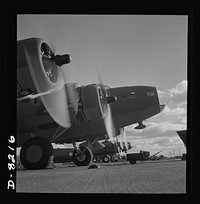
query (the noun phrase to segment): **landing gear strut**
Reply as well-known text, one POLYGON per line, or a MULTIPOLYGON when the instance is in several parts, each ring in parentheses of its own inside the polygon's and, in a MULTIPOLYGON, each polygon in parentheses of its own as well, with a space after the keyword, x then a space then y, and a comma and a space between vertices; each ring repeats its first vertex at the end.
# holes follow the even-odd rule
MULTIPOLYGON (((78 166, 85 166, 90 165, 88 164, 92 161, 93 157, 92 151, 86 146, 82 146, 76 147, 76 145, 75 141, 72 141, 72 145, 74 146, 74 150, 73 154, 72 159, 75 165, 76 164, 78 166)), ((60 125, 54 134, 51 140, 51 142, 53 142, 68 129, 64 128, 63 129, 60 125)))
POLYGON ((90 148, 84 146, 80 146, 78 149, 75 144, 76 143, 72 143, 75 148, 75 149, 73 153, 73 162, 78 166, 86 166, 90 164, 90 163, 93 159, 93 155, 91 150, 90 149, 90 148))

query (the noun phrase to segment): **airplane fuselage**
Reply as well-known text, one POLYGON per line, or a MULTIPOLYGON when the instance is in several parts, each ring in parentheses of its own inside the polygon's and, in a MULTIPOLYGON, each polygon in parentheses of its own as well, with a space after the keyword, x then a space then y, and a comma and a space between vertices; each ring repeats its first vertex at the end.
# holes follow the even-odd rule
MULTIPOLYGON (((115 102, 110 104, 114 124, 117 129, 122 128, 129 125, 140 122, 160 112, 160 107, 156 89, 155 87, 139 86, 128 86, 130 87, 109 88, 108 91, 110 96, 117 96, 118 100, 115 102)), ((32 100, 25 102, 18 101, 17 104, 18 109, 18 113, 20 113, 21 108, 23 105, 23 110, 27 110, 17 115, 21 116, 18 121, 18 133, 20 137, 28 138, 31 132, 39 136, 47 137, 47 138, 51 139, 56 130, 59 126, 51 117, 45 109, 41 103, 40 99, 36 99, 36 101, 32 100)), ((106 134, 104 123, 102 118, 101 120, 95 121, 86 122, 82 121, 81 123, 73 125, 57 138, 54 142, 69 143, 73 141, 81 141, 89 137, 93 137, 94 139, 97 137, 104 139, 106 134)))

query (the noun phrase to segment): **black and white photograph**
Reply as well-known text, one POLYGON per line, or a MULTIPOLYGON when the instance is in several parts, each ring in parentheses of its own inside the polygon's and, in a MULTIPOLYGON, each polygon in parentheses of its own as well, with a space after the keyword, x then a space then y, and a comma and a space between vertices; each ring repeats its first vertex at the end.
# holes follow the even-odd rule
MULTIPOLYGON (((188 73, 188 15, 151 14, 37 14, 17 14, 17 44, 17 62, 16 133, 15 137, 16 145, 16 193, 102 194, 186 194, 187 175, 187 113, 188 73)), ((8 141, 12 142, 14 138, 11 135, 8 141)))

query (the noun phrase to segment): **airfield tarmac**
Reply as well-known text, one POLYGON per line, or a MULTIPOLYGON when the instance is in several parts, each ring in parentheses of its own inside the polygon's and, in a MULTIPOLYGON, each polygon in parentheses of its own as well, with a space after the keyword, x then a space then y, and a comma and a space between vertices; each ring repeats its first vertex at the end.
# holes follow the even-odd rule
POLYGON ((40 170, 17 170, 16 192, 31 193, 103 193, 182 193, 186 193, 186 161, 176 160, 159 160, 157 161, 144 161, 143 164, 140 160, 135 164, 129 164, 129 162, 103 163, 98 163, 101 168, 88 169, 88 166, 80 167, 75 167, 72 165, 64 165, 60 163, 55 164, 57 168, 51 168, 40 170))

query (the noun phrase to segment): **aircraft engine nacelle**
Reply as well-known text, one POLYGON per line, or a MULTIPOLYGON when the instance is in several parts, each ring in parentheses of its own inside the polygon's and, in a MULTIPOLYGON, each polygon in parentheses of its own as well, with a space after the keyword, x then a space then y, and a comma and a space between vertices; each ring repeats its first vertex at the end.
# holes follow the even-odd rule
POLYGON ((39 92, 44 92, 56 88, 60 85, 63 80, 63 77, 61 71, 58 67, 71 62, 71 58, 69 54, 61 55, 55 55, 54 51, 51 48, 43 39, 39 38, 32 38, 28 39, 17 41, 17 78, 20 83, 21 87, 25 89, 27 87, 32 90, 39 92))
POLYGON ((30 88, 36 91, 35 86, 36 85, 38 89, 42 92, 49 90, 50 88, 54 88, 56 86, 59 79, 59 71, 57 67, 57 66, 53 60, 51 60, 51 56, 53 52, 47 43, 42 40, 43 39, 37 38, 32 38, 24 40, 18 41, 17 60, 18 75, 18 79, 21 83, 21 86, 26 88, 27 84, 28 84, 30 88), (28 60, 29 60, 32 66, 27 69, 28 65, 27 59, 28 60), (32 79, 35 80, 37 79, 37 86, 34 82, 34 86, 32 79), (32 72, 32 77, 31 75, 32 72))
MULTIPOLYGON (((39 38, 31 38, 29 39, 21 40, 17 42, 17 98, 19 98, 31 94, 40 92, 44 92, 54 88, 58 86, 61 77, 58 69, 54 61, 50 60, 50 56, 53 52, 48 44, 43 40, 39 38)), ((33 103, 28 103, 29 101, 21 101, 17 103, 17 119, 21 119, 37 111, 37 106, 33 104, 30 108, 30 106, 24 106, 24 104, 31 104, 33 103)), ((29 121, 26 126, 27 127, 34 123, 29 121)), ((28 121, 27 119, 26 117, 24 121, 28 121)))
POLYGON ((93 85, 89 85, 81 87, 81 97, 82 109, 86 120, 89 121, 94 121, 101 120, 105 115, 104 108, 105 97, 103 94, 101 89, 98 85, 92 84, 93 85))
MULTIPOLYGON (((71 126, 71 123, 68 109, 67 98, 64 87, 64 79, 62 70, 59 67, 70 62, 71 59, 69 54, 61 55, 55 55, 54 51, 50 47, 43 39, 39 38, 32 38, 28 39, 17 41, 17 98, 19 99, 24 97, 33 95, 37 94, 41 94, 40 97, 41 100, 46 109, 53 119, 61 126, 67 128, 71 126), (43 94, 46 92, 48 94, 43 94)), ((28 100, 26 101, 22 99, 22 101, 19 100, 17 104, 18 105, 17 110, 18 119, 24 121, 19 123, 30 129, 29 125, 37 123, 28 121, 28 115, 35 116, 39 109, 36 105, 31 105, 30 101, 36 101, 34 100, 28 100), (25 106, 24 104, 28 104, 25 106)))

